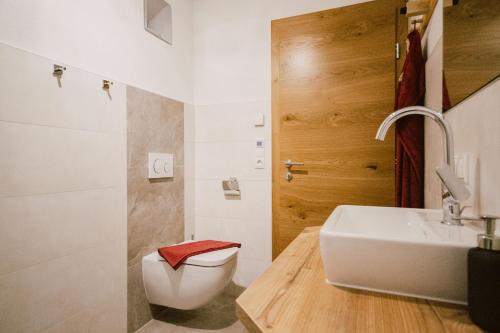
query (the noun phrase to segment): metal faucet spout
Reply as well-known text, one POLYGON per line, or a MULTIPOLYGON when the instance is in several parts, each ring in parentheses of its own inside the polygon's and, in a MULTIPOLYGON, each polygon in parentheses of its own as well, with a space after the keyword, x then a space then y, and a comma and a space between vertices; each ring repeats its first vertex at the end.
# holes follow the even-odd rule
POLYGON ((445 163, 451 167, 454 171, 454 145, 452 133, 450 126, 445 120, 442 113, 433 110, 422 106, 410 106, 398 110, 390 114, 381 124, 376 134, 375 139, 383 141, 391 125, 395 123, 399 119, 411 115, 421 115, 426 116, 434 120, 440 127, 443 133, 444 159, 445 163))
MULTIPOLYGON (((433 110, 422 106, 410 106, 398 110, 390 114, 381 124, 376 134, 375 139, 382 141, 384 140, 388 130, 397 120, 410 115, 422 115, 430 118, 438 124, 443 134, 444 160, 448 168, 441 172, 445 177, 440 177, 442 182, 443 204, 443 223, 450 225, 461 225, 460 218, 460 204, 458 200, 452 196, 453 191, 447 191, 452 183, 458 183, 454 174, 455 167, 454 158, 454 143, 451 128, 444 118, 442 113, 433 110), (448 180, 448 184, 444 183, 448 180)), ((459 194, 464 193, 463 198, 469 194, 467 189, 463 190, 461 187, 466 187, 462 184, 459 184, 458 189, 454 194, 459 194)))

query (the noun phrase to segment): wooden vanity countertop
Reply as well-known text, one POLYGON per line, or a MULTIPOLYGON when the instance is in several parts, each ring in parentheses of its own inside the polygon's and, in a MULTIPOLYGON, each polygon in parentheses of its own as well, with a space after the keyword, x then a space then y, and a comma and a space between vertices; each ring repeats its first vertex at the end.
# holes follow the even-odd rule
POLYGON ((336 287, 326 283, 319 248, 319 227, 311 227, 304 230, 279 256, 266 271, 251 284, 236 300, 236 312, 238 317, 250 332, 374 332, 482 332, 470 320, 465 306, 454 305, 425 300, 336 287))

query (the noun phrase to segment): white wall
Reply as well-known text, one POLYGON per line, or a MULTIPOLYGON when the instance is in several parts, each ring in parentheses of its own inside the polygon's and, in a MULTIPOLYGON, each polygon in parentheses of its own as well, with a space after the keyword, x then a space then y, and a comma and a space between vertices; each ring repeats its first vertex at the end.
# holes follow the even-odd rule
POLYGON ((118 83, 111 88, 112 101, 102 89, 102 77, 70 67, 63 75, 61 88, 52 74, 53 61, 0 44, 0 153, 0 254, 0 332, 124 332, 126 328, 126 137, 126 111, 125 86, 118 83))
POLYGON ((192 0, 170 0, 173 13, 173 36, 174 44, 170 46, 144 30, 143 17, 143 0, 96 0, 76 1, 54 0, 0 0, 0 42, 8 44, 103 76, 184 102, 192 103, 193 71, 192 60, 193 38, 192 0))
MULTIPOLYGON (((0 0, 0 42, 91 72, 177 100, 184 102, 187 110, 185 124, 187 129, 194 127, 193 106, 193 0, 168 0, 172 7, 173 29, 173 45, 169 45, 144 30, 143 13, 143 0, 98 0, 76 1, 50 0, 0 0)), ((193 130, 186 132, 186 172, 186 212, 194 212, 193 176, 194 150, 190 148, 193 144, 193 130)), ((187 226, 192 226, 194 213, 185 214, 187 226)), ((192 227, 185 230, 187 235, 192 234, 192 227)))
POLYGON ((358 0, 292 0, 194 0, 194 63, 195 129, 193 150, 196 166, 194 171, 195 213, 194 220, 197 239, 216 238, 242 242, 238 268, 234 279, 237 284, 246 286, 270 264, 271 260, 271 116, 271 20, 362 2, 358 0), (231 176, 237 176, 242 190, 241 200, 225 200, 220 181, 231 176), (254 169, 256 138, 265 138, 266 153, 265 170, 254 169), (254 118, 259 113, 265 113, 265 127, 254 127, 254 118))
POLYGON ((184 217, 185 221, 184 230, 185 240, 191 240, 195 233, 195 186, 195 140, 195 109, 193 104, 184 104, 184 210, 184 217))
POLYGON ((500 175, 497 170, 500 163, 500 78, 496 80, 463 101, 445 113, 445 118, 450 124, 453 131, 455 143, 455 154, 471 153, 471 190, 473 194, 468 203, 474 208, 470 213, 476 215, 500 215, 500 175), (477 163, 477 168, 473 165, 477 163))
POLYGON ((0 31, 2 78, 0 121, 2 139, 0 145, 4 158, 0 167, 1 247, 4 258, 0 265, 0 331, 33 332, 65 332, 78 330, 88 332, 118 332, 126 330, 126 235, 125 83, 187 103, 193 103, 193 4, 191 0, 170 0, 173 12, 173 45, 168 45, 143 29, 143 0, 70 1, 56 0, 0 0, 0 31), (54 89, 55 79, 51 74, 53 62, 68 65, 61 88, 54 89), (100 86, 103 77, 116 81, 112 87, 113 101, 107 100, 100 86), (7 45, 33 53, 29 54, 11 48, 7 45))

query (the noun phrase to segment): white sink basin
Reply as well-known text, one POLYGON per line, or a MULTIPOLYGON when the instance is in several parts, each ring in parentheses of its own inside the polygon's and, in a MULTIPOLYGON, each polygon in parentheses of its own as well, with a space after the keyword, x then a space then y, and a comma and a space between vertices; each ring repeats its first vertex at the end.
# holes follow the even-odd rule
POLYGON ((476 246, 476 235, 482 231, 477 224, 468 224, 464 226, 448 226, 440 223, 442 215, 442 210, 415 209, 357 206, 338 206, 320 230, 320 246, 327 282, 334 285, 442 301, 463 304, 467 304, 467 271, 466 262, 468 249, 476 246))

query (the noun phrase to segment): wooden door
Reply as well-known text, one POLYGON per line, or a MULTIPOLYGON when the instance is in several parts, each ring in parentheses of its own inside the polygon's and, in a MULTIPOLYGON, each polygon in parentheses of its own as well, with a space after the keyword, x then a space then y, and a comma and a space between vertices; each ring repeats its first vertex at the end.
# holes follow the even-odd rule
POLYGON ((395 58, 396 24, 400 0, 378 0, 371 2, 299 16, 272 21, 272 103, 273 125, 273 257, 277 256, 306 226, 322 225, 337 205, 345 204, 390 206, 394 205, 394 133, 390 133, 385 142, 379 142, 374 139, 379 124, 393 110, 395 94, 395 58), (286 160, 304 162, 303 166, 292 167, 293 180, 285 180, 286 169, 284 164, 286 160))

